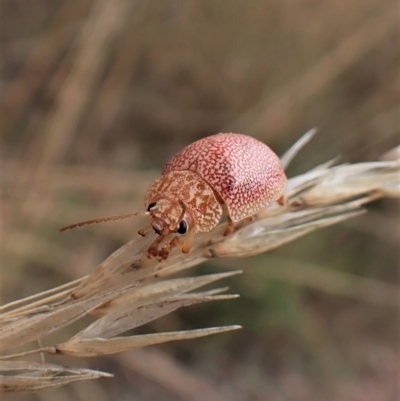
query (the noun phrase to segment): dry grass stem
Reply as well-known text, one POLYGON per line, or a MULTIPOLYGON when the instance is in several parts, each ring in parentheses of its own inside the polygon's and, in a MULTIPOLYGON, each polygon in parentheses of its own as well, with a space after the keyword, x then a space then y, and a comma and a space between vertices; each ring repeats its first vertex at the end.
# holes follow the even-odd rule
POLYGON ((5 392, 33 392, 45 389, 54 388, 78 381, 95 379, 103 377, 112 377, 113 375, 106 373, 87 369, 63 367, 58 365, 47 363, 38 363, 22 361, 0 361, 0 391, 5 392), (4 376, 12 373, 16 374, 12 376, 4 376))
MULTIPOLYGON (((385 155, 385 160, 365 163, 335 165, 330 161, 289 180, 287 191, 288 203, 284 206, 274 205, 256 215, 252 222, 240 225, 232 235, 224 237, 225 222, 209 233, 197 235, 191 252, 185 255, 174 251, 166 261, 145 258, 144 253, 152 238, 137 237, 113 253, 87 276, 54 289, 3 306, 0 310, 0 350, 8 354, 3 356, 0 367, 6 374, 1 377, 1 390, 6 391, 36 391, 43 388, 55 387, 78 380, 87 380, 111 375, 83 369, 74 369, 43 363, 4 361, 11 359, 41 352, 57 355, 67 355, 85 357, 112 354, 163 342, 195 338, 237 329, 236 325, 185 331, 122 336, 118 336, 183 307, 210 301, 230 300, 238 295, 222 295, 226 287, 200 292, 199 288, 241 272, 232 272, 195 277, 169 278, 174 274, 192 267, 212 258, 245 257, 271 250, 315 230, 341 222, 364 213, 363 205, 379 198, 400 196, 399 172, 400 162, 397 151, 385 155), (45 341, 49 334, 75 322, 90 314, 95 320, 64 342, 13 354, 15 349, 40 340, 45 341)), ((311 139, 315 132, 311 130, 283 156, 282 161, 286 167, 299 150, 311 139)), ((378 284, 382 304, 394 306, 393 298, 399 289, 391 285, 389 299, 382 295, 387 287, 378 284)), ((358 299, 371 299, 364 291, 374 291, 376 283, 371 280, 364 282, 359 291, 358 299)), ((347 292, 346 282, 335 280, 335 276, 332 281, 341 292, 347 292)), ((297 266, 297 278, 303 274, 303 266, 297 266)))

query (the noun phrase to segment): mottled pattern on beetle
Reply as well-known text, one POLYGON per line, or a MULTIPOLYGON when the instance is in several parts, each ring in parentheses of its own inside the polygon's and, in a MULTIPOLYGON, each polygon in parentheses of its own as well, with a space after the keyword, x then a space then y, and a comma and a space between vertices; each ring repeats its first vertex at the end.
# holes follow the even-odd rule
MULTIPOLYGON (((218 224, 222 216, 222 208, 213 191, 208 184, 195 173, 188 171, 173 171, 168 174, 163 175, 152 183, 145 196, 145 203, 146 209, 153 200, 163 199, 163 195, 177 202, 181 199, 191 211, 196 221, 196 232, 205 232, 209 231, 218 224)), ((156 215, 162 217, 167 224, 177 224, 182 211, 182 207, 179 203, 171 211, 171 202, 160 201, 155 208, 156 215)))
POLYGON ((251 137, 245 135, 229 133, 223 133, 204 138, 189 145, 170 160, 164 168, 162 174, 167 174, 173 171, 189 170, 197 172, 200 176, 209 183, 212 188, 226 204, 229 215, 233 221, 241 220, 256 213, 278 199, 283 193, 286 183, 286 177, 277 155, 265 144, 251 137))

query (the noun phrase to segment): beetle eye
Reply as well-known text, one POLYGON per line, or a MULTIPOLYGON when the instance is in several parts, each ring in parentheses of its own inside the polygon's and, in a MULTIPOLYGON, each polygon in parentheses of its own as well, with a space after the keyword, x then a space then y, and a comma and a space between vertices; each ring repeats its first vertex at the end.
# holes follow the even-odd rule
POLYGON ((147 211, 149 211, 155 206, 157 202, 151 202, 148 206, 147 211))
POLYGON ((180 234, 185 234, 187 231, 188 225, 187 227, 187 222, 184 220, 183 220, 179 223, 179 227, 177 231, 180 234))

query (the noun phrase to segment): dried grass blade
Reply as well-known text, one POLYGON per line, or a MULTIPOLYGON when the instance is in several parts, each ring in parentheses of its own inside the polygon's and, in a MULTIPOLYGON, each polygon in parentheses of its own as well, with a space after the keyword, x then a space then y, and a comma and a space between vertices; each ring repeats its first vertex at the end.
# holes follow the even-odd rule
POLYGON ((376 192, 380 193, 384 196, 400 196, 400 186, 399 182, 400 166, 400 161, 382 161, 380 162, 359 163, 354 165, 344 165, 333 167, 329 172, 325 179, 321 181, 307 192, 301 196, 301 200, 306 205, 311 206, 315 205, 320 206, 344 201, 367 193, 376 192), (385 190, 386 187, 390 189, 387 193, 385 190))
POLYGON ((113 354, 130 350, 139 347, 143 347, 156 344, 172 341, 191 339, 238 329, 242 327, 235 324, 231 326, 226 326, 193 330, 151 334, 127 337, 118 337, 110 339, 103 339, 99 338, 91 339, 87 339, 76 341, 69 341, 57 346, 57 352, 66 355, 85 357, 89 357, 113 354))
POLYGON ((60 295, 62 296, 68 293, 71 289, 73 287, 80 282, 84 278, 81 278, 76 280, 72 281, 58 287, 53 288, 34 295, 11 302, 3 306, 0 306, 0 314, 4 312, 8 309, 15 308, 14 310, 24 304, 29 302, 29 305, 26 306, 26 309, 32 309, 32 305, 39 306, 44 304, 49 303, 48 298, 53 299, 53 295, 59 299, 60 295))
POLYGON ((113 377, 113 375, 106 373, 88 369, 72 368, 65 367, 53 364, 28 362, 26 361, 0 361, 0 372, 4 372, 8 375, 0 375, 0 392, 32 392, 44 389, 53 388, 78 381, 96 379, 103 377, 113 377))
POLYGON ((0 327, 0 351, 2 351, 22 345, 33 340, 36 340, 79 319, 102 304, 109 301, 115 297, 128 290, 135 285, 130 285, 118 291, 113 291, 109 293, 93 297, 82 301, 76 301, 66 305, 62 305, 54 308, 49 307, 47 310, 40 313, 29 314, 20 317, 7 324, 0 327))
POLYGON ((302 148, 314 137, 318 130, 316 126, 308 131, 296 142, 292 145, 290 149, 283 154, 281 158, 281 162, 282 166, 286 169, 290 163, 302 148))
POLYGON ((129 305, 134 305, 137 307, 144 304, 148 304, 150 300, 158 300, 173 294, 182 294, 212 283, 221 279, 242 273, 242 271, 233 271, 231 272, 206 275, 195 277, 190 277, 166 280, 150 284, 135 288, 135 290, 128 292, 97 309, 93 312, 104 314, 118 307, 129 305))
POLYGON ((259 225, 254 224, 240 230, 227 240, 211 247, 210 251, 214 257, 242 257, 254 255, 271 250, 320 228, 335 224, 364 213, 364 210, 358 210, 341 215, 317 220, 292 227, 288 227, 280 229, 272 230, 267 229, 259 225), (242 230, 246 230, 244 233, 242 230), (245 236, 246 240, 243 239, 245 236))
MULTIPOLYGON (((147 238, 136 238, 130 241, 114 252, 75 288, 71 296, 76 299, 80 299, 112 288, 113 281, 120 279, 119 272, 132 264, 132 261, 140 259, 151 241, 151 237, 147 238)), ((148 276, 151 272, 149 271, 144 273, 148 276)))
POLYGON ((212 296, 202 293, 192 294, 172 296, 158 302, 150 301, 149 304, 140 306, 128 305, 116 308, 90 325, 85 329, 69 340, 74 341, 98 337, 105 338, 110 338, 142 325, 166 315, 180 308, 199 303, 220 300, 226 300, 238 297, 238 295, 216 295, 212 296))

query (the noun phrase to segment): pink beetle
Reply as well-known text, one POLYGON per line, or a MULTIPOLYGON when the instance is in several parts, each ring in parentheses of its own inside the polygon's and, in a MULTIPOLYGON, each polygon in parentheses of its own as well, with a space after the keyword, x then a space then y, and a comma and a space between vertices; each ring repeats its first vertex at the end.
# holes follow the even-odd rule
POLYGON ((64 227, 61 231, 83 225, 125 218, 140 214, 151 216, 151 224, 138 232, 144 236, 151 228, 159 235, 148 249, 147 256, 156 256, 166 259, 172 248, 176 246, 183 252, 189 252, 195 232, 210 232, 219 222, 224 211, 228 216, 228 227, 225 233, 226 235, 233 231, 234 223, 249 218, 275 201, 284 204, 284 191, 287 180, 278 156, 265 144, 249 136, 231 133, 221 133, 198 140, 186 147, 172 158, 165 166, 160 177, 151 184, 145 196, 145 206, 148 211, 87 221, 64 227), (186 234, 183 241, 176 234, 186 234), (160 248, 162 241, 164 245, 160 248))

